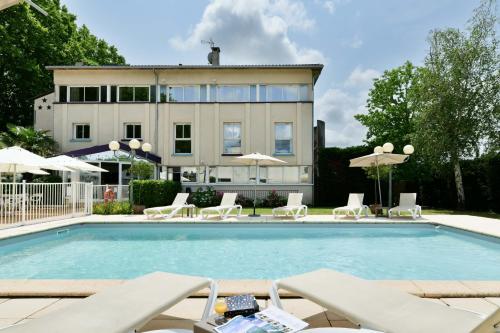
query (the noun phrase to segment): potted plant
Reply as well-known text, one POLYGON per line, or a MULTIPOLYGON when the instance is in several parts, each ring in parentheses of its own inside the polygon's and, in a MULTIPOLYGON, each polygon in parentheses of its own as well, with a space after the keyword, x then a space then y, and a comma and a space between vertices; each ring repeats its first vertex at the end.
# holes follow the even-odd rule
MULTIPOLYGON (((132 175, 132 179, 136 179, 143 180, 151 179, 153 174, 154 169, 153 165, 147 162, 143 161, 139 161, 132 164, 128 171, 132 175)), ((133 209, 134 214, 142 214, 145 208, 145 206, 140 199, 141 191, 139 191, 139 199, 137 203, 134 200, 133 209)))

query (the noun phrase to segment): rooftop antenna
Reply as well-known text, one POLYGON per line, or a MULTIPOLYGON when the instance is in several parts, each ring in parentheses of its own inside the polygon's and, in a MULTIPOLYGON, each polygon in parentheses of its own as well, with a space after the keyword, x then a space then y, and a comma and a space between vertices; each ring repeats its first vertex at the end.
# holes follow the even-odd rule
POLYGON ((211 37, 209 40, 201 40, 201 43, 210 45, 211 51, 208 55, 207 57, 209 64, 213 65, 214 66, 219 66, 220 64, 220 48, 216 46, 215 47, 215 43, 211 37))

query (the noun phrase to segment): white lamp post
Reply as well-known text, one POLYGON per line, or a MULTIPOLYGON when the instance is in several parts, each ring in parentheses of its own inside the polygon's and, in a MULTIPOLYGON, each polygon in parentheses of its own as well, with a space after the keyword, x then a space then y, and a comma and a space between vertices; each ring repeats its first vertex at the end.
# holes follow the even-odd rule
MULTIPOLYGON (((135 139, 133 139, 129 141, 129 144, 130 152, 127 158, 131 160, 131 166, 133 166, 136 154, 136 151, 141 148, 141 144, 139 140, 135 139)), ((110 142, 109 142, 108 146, 109 148, 113 153, 115 158, 120 147, 119 141, 114 140, 110 142)), ((147 155, 152 149, 152 145, 149 143, 145 143, 142 146, 142 150, 146 153, 146 157, 147 159, 147 155)), ((130 201, 132 205, 133 203, 133 190, 131 186, 130 188, 130 201)), ((132 177, 132 181, 134 179, 133 175, 132 177)))
MULTIPOLYGON (((388 207, 391 208, 392 206, 392 167, 393 166, 389 165, 389 176, 388 183, 389 181, 388 198, 388 207)), ((394 145, 390 142, 386 142, 381 148, 383 153, 392 153, 394 149, 394 145)), ((414 147, 409 144, 404 146, 403 151, 405 155, 411 155, 414 151, 414 147)), ((381 147, 379 146, 374 149, 381 147)))

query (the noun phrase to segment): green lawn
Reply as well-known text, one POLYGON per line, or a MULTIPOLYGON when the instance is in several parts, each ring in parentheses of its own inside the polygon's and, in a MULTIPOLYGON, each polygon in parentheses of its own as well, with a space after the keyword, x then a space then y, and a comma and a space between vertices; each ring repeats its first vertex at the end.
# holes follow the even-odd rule
MULTIPOLYGON (((500 214, 491 212, 480 212, 462 211, 458 211, 439 209, 423 209, 422 214, 427 215, 441 214, 458 215, 469 215, 476 216, 493 218, 500 219, 500 214)), ((332 215, 332 207, 313 207, 308 209, 308 215, 332 215)), ((272 215, 272 208, 257 208, 257 213, 264 215, 272 215)), ((245 215, 251 214, 253 210, 252 208, 244 208, 242 214, 245 215)))

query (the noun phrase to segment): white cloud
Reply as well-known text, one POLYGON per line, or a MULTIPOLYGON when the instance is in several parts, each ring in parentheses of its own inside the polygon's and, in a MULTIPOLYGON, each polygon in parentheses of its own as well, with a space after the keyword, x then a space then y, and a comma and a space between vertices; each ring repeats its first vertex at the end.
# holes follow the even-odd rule
POLYGON ((315 0, 314 2, 319 5, 323 7, 328 13, 333 15, 335 12, 339 4, 340 5, 341 5, 349 3, 352 0, 315 0))
POLYGON ((335 11, 335 6, 336 8, 334 1, 328 0, 323 2, 323 7, 331 14, 333 14, 335 11))
POLYGON ((289 0, 253 0, 250 6, 248 0, 212 0, 207 6, 200 21, 196 25, 186 38, 177 36, 169 40, 170 45, 179 50, 190 50, 201 47, 200 41, 212 38, 222 50, 222 63, 243 63, 247 64, 282 63, 323 63, 327 61, 320 50, 300 47, 290 39, 288 33, 291 29, 303 31, 309 30, 314 27, 315 21, 308 17, 307 12, 302 2, 289 0))
POLYGON ((345 44, 348 46, 355 49, 360 48, 363 44, 363 40, 357 35, 355 35, 351 41, 345 44))
POLYGON ((381 74, 378 71, 371 69, 362 70, 359 66, 353 70, 344 84, 344 86, 350 89, 342 88, 332 88, 326 91, 323 95, 316 99, 315 104, 316 118, 326 121, 326 142, 327 146, 339 146, 343 147, 362 144, 362 140, 366 137, 366 128, 359 123, 353 116, 357 114, 366 113, 366 102, 368 95, 368 91, 371 86, 371 80, 381 74))

